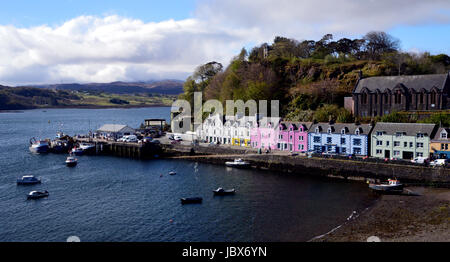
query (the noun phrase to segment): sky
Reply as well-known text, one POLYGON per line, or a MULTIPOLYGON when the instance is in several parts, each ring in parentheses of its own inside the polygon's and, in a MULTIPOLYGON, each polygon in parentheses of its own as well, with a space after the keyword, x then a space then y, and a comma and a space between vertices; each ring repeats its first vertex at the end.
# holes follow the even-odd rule
POLYGON ((249 49, 265 42, 271 43, 276 35, 300 40, 309 39, 318 40, 327 33, 333 34, 336 40, 342 37, 359 38, 369 31, 385 31, 400 40, 402 50, 410 52, 450 53, 450 1, 446 0, 273 0, 169 0, 162 1, 146 0, 42 0, 38 1, 17 0, 3 2, 0 11, 0 85, 14 85, 130 81, 143 81, 163 79, 184 79, 192 73, 198 65, 212 61, 220 62, 226 66, 242 47, 249 49))

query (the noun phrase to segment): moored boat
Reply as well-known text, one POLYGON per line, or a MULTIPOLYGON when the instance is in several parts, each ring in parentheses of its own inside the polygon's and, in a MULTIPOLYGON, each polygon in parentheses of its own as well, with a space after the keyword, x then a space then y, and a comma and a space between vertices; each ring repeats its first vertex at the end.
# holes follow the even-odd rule
POLYGON ((236 159, 233 161, 229 161, 225 162, 225 165, 229 167, 245 168, 250 167, 250 163, 248 162, 243 161, 245 160, 240 159, 236 159))
POLYGON ((30 144, 31 144, 30 148, 29 148, 31 152, 36 153, 47 153, 49 149, 49 144, 47 141, 43 140, 37 140, 33 138, 33 139, 30 140, 30 144))
POLYGON ((69 152, 72 154, 77 156, 81 156, 82 155, 84 151, 80 148, 79 147, 75 147, 69 152))
POLYGON ((46 191, 31 191, 27 196, 28 199, 37 199, 47 197, 49 196, 49 192, 45 190, 46 191))
POLYGON ((67 157, 67 158, 65 162, 68 167, 73 167, 77 165, 77 159, 75 157, 71 156, 67 157))
POLYGON ((93 151, 91 150, 95 149, 95 145, 94 144, 86 143, 80 143, 79 148, 84 151, 93 151))
POLYGON ((22 176, 22 177, 17 179, 17 185, 32 185, 41 183, 41 180, 37 178, 32 175, 25 175, 27 176, 22 176))
POLYGON ((192 197, 190 198, 181 198, 180 201, 181 199, 181 204, 187 204, 202 203, 202 198, 200 197, 192 197))
POLYGON ((214 195, 230 195, 235 194, 235 189, 232 189, 226 190, 220 187, 218 189, 214 190, 213 191, 214 195))
POLYGON ((381 183, 375 184, 377 183, 371 183, 369 184, 369 188, 377 192, 388 193, 399 193, 403 192, 404 185, 400 183, 400 181, 396 179, 388 179, 388 183, 381 183))
POLYGON ((176 172, 172 171, 168 173, 170 174, 168 175, 173 175, 171 176, 178 174, 176 172))

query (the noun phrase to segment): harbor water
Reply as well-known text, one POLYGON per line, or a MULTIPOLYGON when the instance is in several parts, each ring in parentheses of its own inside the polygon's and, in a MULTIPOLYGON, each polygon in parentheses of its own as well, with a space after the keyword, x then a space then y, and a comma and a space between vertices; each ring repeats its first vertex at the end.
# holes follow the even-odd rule
POLYGON ((40 155, 29 153, 29 138, 54 138, 58 130, 70 135, 85 134, 107 123, 126 124, 136 128, 147 118, 169 118, 171 108, 163 107, 150 108, 116 109, 44 109, 5 113, 0 113, 0 166, 2 171, 0 177, 0 241, 64 241, 71 236, 76 236, 85 241, 305 241, 329 231, 344 222, 355 211, 361 211, 374 201, 365 184, 335 180, 321 179, 304 176, 265 171, 231 169, 227 167, 181 160, 140 160, 103 156, 78 156, 79 162, 75 168, 67 168, 63 162, 68 155, 46 154, 40 155), (42 178, 42 184, 33 186, 16 186, 16 178, 29 174, 42 178), (49 190, 50 197, 38 200, 27 200, 26 195, 30 190, 49 190), (212 190, 219 187, 237 189, 234 196, 213 196, 212 190), (203 204, 180 205, 180 197, 203 197, 203 204), (175 171, 177 175, 167 175, 171 171, 175 171))

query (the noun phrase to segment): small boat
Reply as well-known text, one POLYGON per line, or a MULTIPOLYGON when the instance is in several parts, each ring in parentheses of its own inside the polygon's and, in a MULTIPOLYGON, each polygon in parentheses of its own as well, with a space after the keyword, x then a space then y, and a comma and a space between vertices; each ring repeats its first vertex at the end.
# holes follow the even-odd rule
POLYGON ((22 178, 18 178, 17 181, 17 185, 32 185, 41 183, 41 180, 37 178, 32 175, 25 175, 27 176, 22 176, 22 178))
POLYGON ((378 192, 389 193, 399 193, 403 192, 403 189, 404 185, 400 183, 400 181, 396 179, 388 179, 388 183, 381 183, 377 184, 371 183, 369 184, 369 188, 373 190, 378 192))
POLYGON ((235 189, 224 190, 223 188, 219 187, 218 189, 214 190, 213 191, 214 195, 230 195, 235 194, 235 189))
POLYGON ((90 151, 94 149, 95 149, 95 145, 94 144, 86 143, 81 143, 79 146, 80 149, 84 151, 90 151))
POLYGON ((49 192, 47 191, 31 191, 27 196, 28 199, 37 199, 47 197, 49 196, 49 192))
POLYGON ((33 139, 30 140, 30 144, 31 144, 30 148, 29 148, 31 152, 36 153, 47 153, 49 149, 49 144, 47 141, 43 140, 37 140, 33 138, 33 139))
POLYGON ((173 175, 171 176, 178 174, 176 172, 172 171, 168 173, 170 174, 168 175, 173 175))
POLYGON ((75 147, 69 152, 72 154, 77 156, 81 156, 83 153, 84 152, 83 149, 75 147))
POLYGON ((73 167, 77 165, 77 159, 75 157, 71 156, 67 157, 67 158, 65 162, 68 167, 73 167))
POLYGON ((248 162, 246 162, 241 159, 236 159, 233 161, 229 161, 225 162, 226 166, 230 167, 245 168, 250 166, 250 163, 248 162))
POLYGON ((198 203, 202 203, 202 198, 200 197, 193 197, 189 198, 181 198, 180 201, 181 199, 181 204, 189 204, 198 203))

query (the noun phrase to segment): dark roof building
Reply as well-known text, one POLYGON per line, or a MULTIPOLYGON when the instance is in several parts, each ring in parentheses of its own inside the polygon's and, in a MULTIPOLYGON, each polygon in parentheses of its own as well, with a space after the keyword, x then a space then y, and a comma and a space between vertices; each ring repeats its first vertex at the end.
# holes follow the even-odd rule
POLYGON ((450 92, 450 78, 449 74, 435 74, 431 75, 395 76, 390 76, 363 78, 359 79, 353 91, 352 97, 353 99, 353 111, 356 116, 368 117, 385 115, 395 111, 417 111, 442 110, 448 108, 448 99, 450 92))

